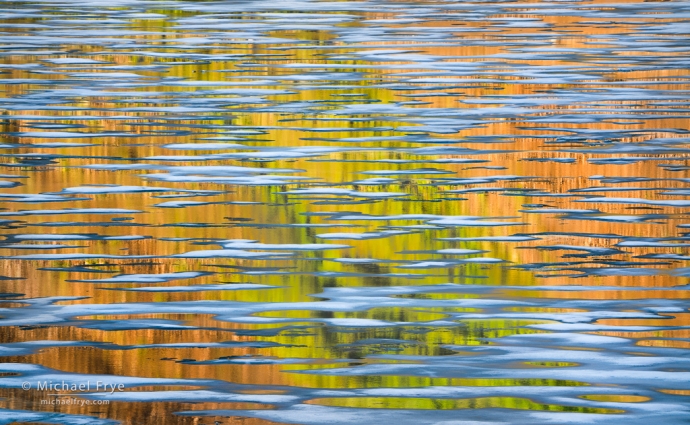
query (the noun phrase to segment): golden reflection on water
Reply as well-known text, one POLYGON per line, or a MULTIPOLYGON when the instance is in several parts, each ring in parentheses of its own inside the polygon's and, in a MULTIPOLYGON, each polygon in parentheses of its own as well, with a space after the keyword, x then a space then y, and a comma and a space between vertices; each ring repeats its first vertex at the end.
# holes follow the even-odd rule
MULTIPOLYGON (((349 407, 360 407, 393 409, 407 408, 437 410, 457 409, 500 408, 530 410, 565 411, 572 411, 584 413, 614 414, 623 412, 622 410, 595 408, 560 406, 538 404, 528 399, 512 398, 491 397, 484 398, 461 400, 419 399, 397 399, 393 398, 377 399, 358 398, 354 399, 330 399, 324 402, 330 405, 349 407)), ((316 399, 310 402, 318 405, 324 401, 316 399)))
MULTIPOLYGON (((304 102, 304 108, 279 110, 234 104, 196 118, 170 119, 176 113, 118 110, 151 106, 144 97, 74 96, 68 105, 79 109, 5 110, 2 116, 34 115, 2 120, 3 143, 79 142, 96 144, 77 148, 16 147, 2 150, 3 173, 27 176, 18 187, 2 190, 14 194, 56 193, 65 188, 89 185, 180 187, 190 190, 229 190, 211 201, 257 202, 261 205, 212 204, 182 208, 159 208, 156 193, 88 195, 89 200, 42 204, 4 203, 4 209, 121 208, 144 211, 131 215, 134 226, 104 227, 114 216, 83 214, 7 217, 21 221, 4 229, 5 236, 32 233, 97 233, 102 236, 145 235, 141 240, 83 240, 64 242, 79 247, 39 251, 0 247, 1 255, 76 253, 152 256, 156 259, 2 260, 2 275, 24 279, 2 281, 3 292, 31 297, 81 297, 57 305, 186 302, 207 300, 256 303, 315 302, 324 288, 456 284, 495 286, 490 295, 510 300, 542 300, 545 306, 507 306, 500 313, 577 314, 589 309, 548 306, 548 302, 566 300, 686 300, 688 295, 683 278, 664 272, 654 276, 588 275, 578 268, 603 267, 602 257, 565 257, 578 251, 537 249, 546 244, 610 248, 612 239, 595 235, 654 238, 678 237, 688 216, 681 207, 575 202, 581 198, 525 196, 525 189, 561 194, 599 184, 589 176, 650 177, 654 180, 621 183, 641 188, 619 196, 659 201, 685 198, 661 193, 687 187, 686 174, 659 167, 660 162, 687 163, 687 154, 657 153, 654 160, 618 165, 596 163, 614 154, 564 152, 543 144, 546 139, 574 134, 567 130, 621 131, 623 143, 636 144, 690 130, 681 103, 673 113, 649 99, 610 100, 587 104, 547 104, 514 118, 494 117, 478 126, 432 137, 466 148, 512 151, 467 156, 487 163, 374 163, 379 160, 430 160, 404 150, 436 145, 397 140, 402 131, 368 129, 419 124, 412 119, 333 113, 343 105, 329 102, 355 92, 363 103, 386 105, 420 99, 408 109, 453 108, 480 112, 503 104, 457 102, 498 96, 515 97, 580 89, 579 83, 530 83, 523 77, 476 71, 475 82, 426 93, 445 77, 428 75, 425 83, 389 89, 404 73, 425 73, 429 68, 380 69, 379 62, 362 59, 329 59, 324 56, 343 44, 331 30, 275 30, 263 35, 308 42, 309 50, 293 43, 253 44, 240 43, 181 48, 174 41, 196 37, 205 30, 178 30, 173 20, 197 16, 195 12, 147 6, 146 12, 165 14, 161 19, 129 19, 123 27, 142 32, 117 39, 135 41, 163 53, 244 54, 250 64, 229 60, 176 64, 185 58, 141 56, 116 48, 68 43, 57 47, 72 54, 55 54, 49 58, 80 56, 119 65, 169 65, 164 77, 224 84, 201 89, 242 87, 252 78, 284 77, 275 85, 250 85, 254 89, 295 89, 295 93, 267 95, 264 99, 276 105, 304 102), (404 176, 389 186, 352 184, 353 190, 405 192, 412 201, 389 199, 359 204, 333 204, 277 193, 294 189, 295 185, 233 186, 207 182, 176 183, 141 179, 148 170, 104 171, 77 167, 128 162, 179 166, 218 165, 301 169, 300 175, 335 184, 368 177, 363 172, 379 169, 441 168, 457 179, 511 174, 535 179, 478 184, 516 191, 510 197, 500 192, 449 194, 444 191, 466 188, 455 184, 432 185, 437 175, 404 176), (449 216, 513 217, 520 225, 505 227, 450 227, 369 240, 334 241, 352 246, 346 250, 305 252, 289 260, 195 259, 174 258, 169 255, 206 248, 188 240, 245 239, 278 244, 325 243, 315 235, 325 232, 375 231, 379 225, 401 225, 395 222, 337 221, 359 227, 330 230, 313 227, 270 227, 265 224, 334 224, 317 213, 353 212, 375 215, 430 214, 449 216), (270 127, 242 142, 248 147, 346 146, 389 149, 330 153, 318 157, 261 162, 228 160, 180 161, 144 160, 157 155, 214 155, 216 150, 173 151, 160 148, 167 143, 197 143, 242 126, 270 127), (203 270, 218 273, 193 280, 156 283, 160 287, 192 284, 251 283, 274 285, 274 289, 152 293, 105 289, 142 287, 136 283, 91 283, 78 280, 107 278, 113 274, 45 269, 86 265, 117 274, 155 274, 203 270), (400 253, 444 248, 479 249, 508 263, 501 265, 472 264, 428 269, 402 269, 393 264, 351 265, 329 261, 335 257, 414 261, 429 260, 429 253, 400 253), (138 137, 61 138, 21 137, 11 133, 30 131, 40 116, 53 116, 46 122, 84 126, 82 132, 126 132, 138 137), (530 214, 524 204, 543 204, 562 209, 599 209, 609 215, 659 214, 665 217, 637 223, 572 219, 560 213, 530 214), (307 71, 283 65, 337 65, 328 72, 361 73, 363 78, 317 86, 320 80, 292 81, 287 77, 307 71), (611 108, 659 111, 652 120, 640 116, 592 122, 548 122, 548 117, 610 114, 611 108), (439 242, 435 238, 479 237, 554 232, 547 238, 515 244, 483 241, 439 242), (23 165, 17 154, 74 155, 43 166, 23 165), (537 271, 513 266, 570 261, 592 262, 566 270, 551 265, 537 271), (382 137, 378 140, 358 143, 323 140, 351 137, 382 137), (543 286, 587 285, 584 291, 545 290, 543 286), (487 144, 472 137, 511 136, 500 143, 487 144), (368 276, 330 277, 316 273, 356 272, 368 276), (291 274, 261 273, 263 266, 302 273, 291 274), (571 159, 575 163, 539 162, 527 159, 571 159), (144 32, 164 32, 175 35, 170 40, 144 32), (320 105, 319 120, 305 111, 320 105), (419 277, 375 276, 403 272, 419 277), (53 221, 78 223, 71 226, 55 226, 53 221), (204 223, 210 226, 184 227, 183 223, 204 223), (595 110, 585 114, 580 110, 587 105, 595 110), (612 288, 639 287, 629 292, 612 288)), ((372 357, 379 355, 424 356, 463 356, 445 345, 494 347, 502 337, 545 333, 537 326, 554 321, 525 318, 471 318, 443 326, 428 326, 423 323, 446 319, 450 313, 482 313, 481 307, 381 307, 355 311, 325 311, 296 308, 253 313, 254 317, 296 319, 288 324, 299 328, 261 334, 280 325, 226 322, 205 313, 97 314, 72 318, 106 321, 141 319, 172 319, 192 329, 134 329, 105 331, 74 326, 5 326, 0 330, 3 343, 49 340, 102 342, 122 345, 264 341, 283 345, 264 348, 157 348, 105 349, 94 347, 43 348, 34 354, 5 357, 6 362, 38 364, 65 372, 184 379, 214 379, 266 388, 255 390, 265 395, 284 387, 328 389, 447 386, 581 386, 588 381, 544 378, 454 378, 415 376, 336 376, 286 372, 372 364, 416 362, 372 357), (190 364, 229 356, 260 356, 275 359, 315 359, 310 364, 190 364), (360 328, 326 326, 320 319, 364 319, 409 323, 403 326, 360 328), (406 340, 408 344, 357 346, 357 341, 376 338, 406 340)), ((601 67, 588 59, 588 50, 614 46, 619 37, 651 22, 682 22, 682 18, 654 20, 653 15, 626 16, 624 20, 603 25, 580 23, 597 17, 541 15, 538 10, 524 16, 553 26, 554 41, 550 48, 572 49, 581 55, 557 60, 528 55, 503 62, 531 68, 601 67)), ((619 414, 621 409, 547 404, 518 397, 485 397, 456 399, 372 397, 311 398, 306 404, 373 409, 504 409, 619 414)), ((463 21, 449 13, 448 19, 414 23, 421 28, 459 27, 455 36, 469 45, 413 47, 416 54, 448 57, 448 62, 474 63, 483 57, 511 52, 509 38, 520 42, 523 29, 494 27, 492 20, 463 21)), ((201 423, 199 417, 174 416, 173 412, 189 410, 260 410, 272 405, 254 403, 116 402, 96 410, 77 406, 54 407, 58 412, 112 418, 128 423, 201 423)), ((591 330, 599 335, 633 339, 639 347, 689 348, 689 313, 672 312, 661 318, 602 318, 596 325, 661 327, 650 331, 591 330)), ((617 59, 630 57, 630 63, 617 63, 587 89, 612 87, 645 88, 650 80, 657 91, 688 91, 687 70, 639 66, 638 58, 657 52, 618 52, 617 59)), ((44 79, 53 82, 8 84, 3 97, 20 97, 84 77, 33 73, 31 69, 7 68, 2 77, 7 80, 44 79)), ((195 87, 158 85, 159 71, 137 70, 151 84, 110 89, 144 94, 165 91, 168 100, 195 94, 195 87)), ((48 411, 37 403, 46 395, 2 389, 2 408, 48 411)), ((443 292, 395 295, 391 298, 432 300, 481 299, 486 294, 443 292)), ((649 252, 687 255, 687 246, 658 248, 628 247, 624 258, 630 261, 649 252)), ((355 32, 369 21, 394 18, 398 13, 353 12, 360 21, 338 25, 355 32)), ((586 395, 583 399, 602 402, 643 403, 650 397, 625 395, 586 395)), ((577 368, 579 362, 535 360, 521 363, 524 369, 577 368)), ((3 64, 37 63, 47 56, 3 55, 3 64)), ((683 261, 673 259, 644 267, 661 270, 683 267, 683 261)), ((261 424, 271 421, 222 417, 221 423, 261 424)), ((512 12, 491 17, 511 20, 515 12, 533 7, 514 2, 512 12)), ((42 23, 40 18, 12 18, 12 24, 42 23)), ((451 255, 434 255, 435 262, 459 258, 451 255)), ((343 53, 358 52, 365 44, 336 51, 343 53)), ((18 37, 32 31, 4 28, 18 37)), ((668 389, 665 394, 687 395, 686 390, 668 389)), ((434 159, 453 159, 461 155, 441 154, 434 159)), ((573 347, 569 349, 599 351, 599 347, 573 347)), ((208 100, 225 97, 221 94, 203 94, 208 100)), ((15 300, 4 308, 25 308, 15 300)), ((405 28, 405 24, 389 23, 386 28, 405 28)), ((389 49, 405 41, 386 41, 389 49)), ((687 53, 664 52, 672 58, 687 53)))

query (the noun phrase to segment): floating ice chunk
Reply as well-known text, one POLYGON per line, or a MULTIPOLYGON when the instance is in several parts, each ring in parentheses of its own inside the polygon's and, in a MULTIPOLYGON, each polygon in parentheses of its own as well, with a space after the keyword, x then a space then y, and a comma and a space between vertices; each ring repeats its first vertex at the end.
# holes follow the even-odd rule
POLYGON ((223 184, 257 186, 282 186, 291 184, 295 184, 295 181, 304 180, 309 180, 312 178, 300 176, 267 175, 255 176, 230 177, 220 176, 215 177, 211 176, 201 176, 179 175, 162 173, 158 174, 152 174, 142 175, 143 178, 151 180, 157 180, 169 182, 181 182, 196 183, 205 182, 223 184))
POLYGON ((679 207, 690 207, 690 201, 682 200, 652 200, 640 198, 622 198, 600 197, 592 197, 594 198, 589 198, 577 200, 576 202, 605 203, 637 204, 679 207))
POLYGON ((159 192, 178 191, 178 189, 159 187, 137 186, 80 186, 78 187, 73 187, 65 188, 60 192, 56 193, 79 194, 105 194, 128 193, 159 192))
POLYGON ((333 261, 341 263, 352 264, 370 264, 384 262, 383 260, 380 260, 368 258, 335 258, 337 259, 333 259, 333 261))
POLYGON ((391 236, 407 234, 413 233, 408 231, 402 231, 390 230, 388 231, 376 232, 354 233, 330 233, 320 234, 316 235, 317 238, 326 239, 346 239, 359 240, 372 239, 383 238, 391 236))
POLYGON ((359 180, 352 182, 352 184, 359 185, 382 185, 391 184, 397 181, 396 179, 390 178, 371 178, 367 179, 359 180))
POLYGON ((581 268, 577 270, 587 273, 588 274, 602 276, 657 276, 667 274, 669 270, 648 268, 640 268, 626 267, 622 268, 618 267, 603 267, 599 268, 581 268))
POLYGON ((207 272, 172 272, 174 273, 150 274, 125 274, 103 279, 91 279, 75 280, 79 282, 102 283, 159 283, 182 279, 189 279, 214 274, 207 272))
POLYGON ((566 250, 583 251, 588 253, 592 256, 598 256, 600 255, 605 256, 623 254, 624 252, 620 250, 612 248, 599 247, 587 246, 565 245, 546 245, 542 246, 537 246, 536 249, 543 250, 566 250))
POLYGON ((75 208, 73 209, 51 210, 22 210, 14 212, 0 212, 0 216, 24 216, 47 215, 83 214, 128 214, 141 213, 144 211, 127 209, 107 208, 85 208, 79 209, 75 208))
POLYGON ((608 222, 633 223, 639 223, 647 221, 653 219, 658 219, 663 217, 651 215, 591 215, 593 216, 585 215, 570 215, 565 218, 574 219, 585 219, 608 222))
POLYGON ((623 247, 667 247, 671 248, 682 247, 680 248, 690 247, 690 244, 686 243, 668 243, 656 241, 630 240, 626 240, 616 244, 616 246, 623 247))
POLYGON ((107 419, 102 419, 96 416, 79 415, 73 414, 51 412, 7 409, 0 409, 0 421, 10 423, 19 421, 28 423, 32 422, 37 423, 53 423, 75 425, 120 425, 119 421, 107 419))
POLYGON ((299 169, 263 168, 234 166, 172 166, 166 168, 172 175, 195 175, 218 176, 240 176, 254 174, 281 173, 300 173, 306 171, 299 169))
POLYGON ((178 144, 166 144, 161 147, 172 150, 211 150, 234 149, 247 149, 247 146, 239 144, 231 143, 182 143, 178 144))
POLYGON ((262 204, 259 202, 213 202, 191 201, 169 201, 161 203, 155 204, 153 205, 160 208, 183 208, 193 206, 201 206, 215 204, 222 204, 245 205, 253 205, 262 204))
POLYGON ((428 261, 423 261, 425 262, 420 262, 401 265, 397 268, 416 269, 442 268, 456 267, 459 263, 455 262, 429 261, 428 261))
POLYGON ((503 226, 524 225, 527 223, 517 222, 506 222, 492 221, 473 219, 451 218, 443 218, 445 219, 431 220, 427 222, 430 224, 440 225, 442 226, 465 227, 492 227, 503 226))
POLYGON ((109 392, 94 393, 94 392, 82 395, 86 398, 97 400, 110 400, 126 402, 168 402, 185 403, 206 402, 223 403, 234 402, 257 403, 271 404, 276 403, 287 403, 299 401, 300 397, 289 395, 267 394, 248 394, 219 392, 207 390, 183 391, 133 391, 109 393, 109 392))
POLYGON ((219 241, 225 249, 253 249, 276 250, 284 249, 300 251, 324 250, 333 249, 341 249, 352 248, 348 245, 328 244, 269 244, 246 240, 239 240, 235 241, 229 240, 231 241, 219 241))
POLYGON ((542 324, 526 325, 529 327, 539 329, 557 331, 587 331, 591 332, 596 331, 606 331, 629 332, 658 331, 659 330, 668 329, 670 328, 659 326, 617 326, 609 325, 587 324, 559 323, 553 323, 549 324, 542 324))
POLYGON ((342 318, 325 319, 324 321, 332 326, 357 327, 388 327, 392 324, 389 322, 373 319, 342 318))
POLYGON ((108 63, 108 62, 91 59, 85 58, 81 58, 71 57, 69 58, 60 58, 42 59, 42 61, 47 62, 54 64, 58 64, 63 65, 67 64, 72 65, 97 64, 104 64, 108 63))
POLYGON ((478 241, 501 242, 520 242, 531 241, 541 239, 531 236, 488 236, 484 237, 457 237, 441 238, 437 238, 437 240, 446 241, 478 241))
POLYGON ((474 257, 476 258, 471 258, 460 260, 460 262, 465 263, 476 263, 483 264, 500 263, 505 262, 505 260, 489 257, 474 257))
POLYGON ((172 255, 171 257, 178 258, 257 258, 277 256, 289 256, 294 254, 290 252, 255 252, 236 249, 223 249, 221 250, 200 250, 177 254, 172 255))

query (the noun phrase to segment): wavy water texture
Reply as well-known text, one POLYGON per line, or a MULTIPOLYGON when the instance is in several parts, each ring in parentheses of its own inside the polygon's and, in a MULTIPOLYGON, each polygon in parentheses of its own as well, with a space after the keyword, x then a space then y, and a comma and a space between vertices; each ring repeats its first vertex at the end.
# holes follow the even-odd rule
POLYGON ((690 1, 433 1, 429 0, 277 1, 24 0, 0 3, 0 350, 0 423, 121 424, 410 424, 602 424, 611 425, 686 424, 690 415, 690 176, 690 1), (37 388, 40 382, 64 383, 68 389, 37 388))

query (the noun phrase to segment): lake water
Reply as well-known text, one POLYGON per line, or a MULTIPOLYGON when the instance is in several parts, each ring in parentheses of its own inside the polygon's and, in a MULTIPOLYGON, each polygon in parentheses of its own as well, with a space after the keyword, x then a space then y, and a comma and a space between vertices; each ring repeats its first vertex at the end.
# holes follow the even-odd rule
POLYGON ((496 425, 501 424, 687 424, 690 417, 690 44, 690 1, 157 1, 31 0, 0 3, 0 227, 0 356, 0 423, 245 425, 302 424, 496 425))

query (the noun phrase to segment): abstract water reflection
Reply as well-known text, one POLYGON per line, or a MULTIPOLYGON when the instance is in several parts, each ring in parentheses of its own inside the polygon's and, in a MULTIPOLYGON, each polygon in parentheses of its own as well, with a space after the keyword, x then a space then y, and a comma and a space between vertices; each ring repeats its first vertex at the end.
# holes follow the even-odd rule
POLYGON ((690 418, 690 266, 690 102, 690 3, 683 1, 333 1, 96 1, 30 0, 3 2, 0 12, 0 127, 0 227, 0 333, 0 423, 131 424, 352 424, 356 423, 455 424, 683 424, 690 418), (50 391, 37 383, 89 384, 88 390, 50 391), (110 391, 102 383, 125 389, 110 391))

